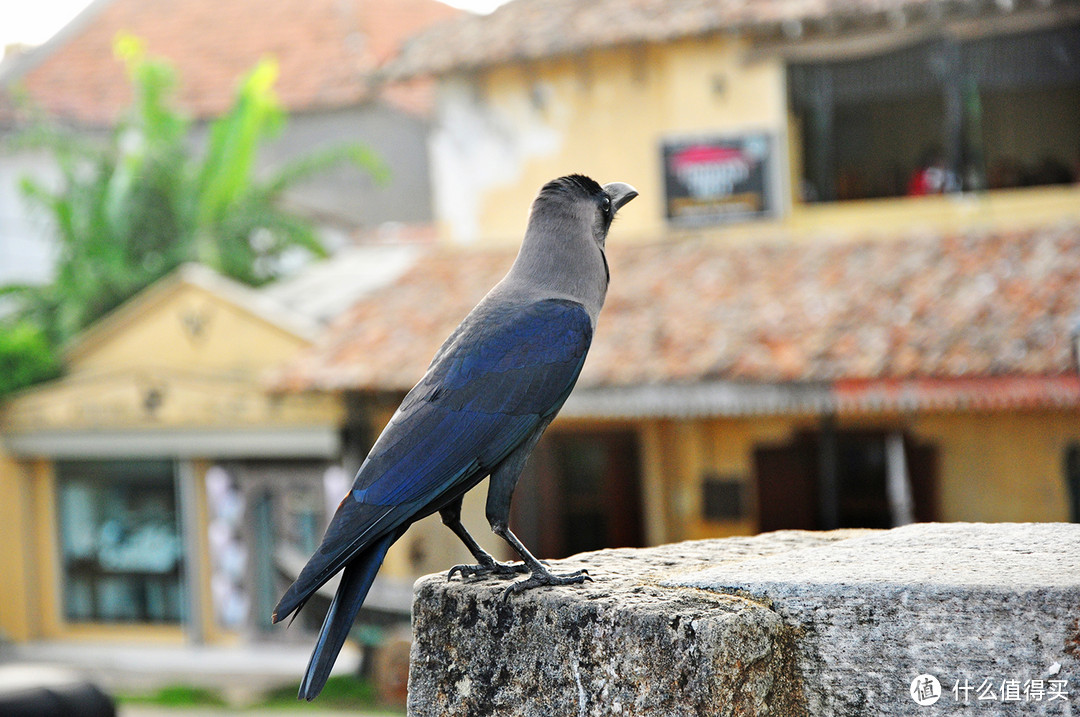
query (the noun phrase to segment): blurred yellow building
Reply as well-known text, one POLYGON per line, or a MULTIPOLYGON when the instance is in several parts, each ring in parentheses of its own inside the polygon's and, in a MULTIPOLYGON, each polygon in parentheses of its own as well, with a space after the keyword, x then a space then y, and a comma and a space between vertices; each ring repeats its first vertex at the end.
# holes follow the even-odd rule
MULTIPOLYGON (((388 76, 437 78, 436 120, 431 139, 436 217, 447 249, 418 263, 388 294, 360 304, 284 380, 293 390, 405 391, 441 338, 509 265, 532 197, 544 182, 571 171, 634 184, 642 195, 622 212, 608 243, 612 285, 582 380, 532 461, 515 508, 518 534, 549 556, 612 545, 637 545, 776 529, 893 525, 913 520, 1080 521, 1080 383, 1077 364, 1080 300, 1080 12, 1069 2, 957 5, 929 0, 884 4, 638 2, 552 3, 518 0, 492 14, 439 25, 407 44, 388 76)), ((435 524, 409 535, 436 542, 435 524)))
MULTIPOLYGON (((1076 361, 1080 304, 1080 15, 1072 2, 961 4, 924 0, 891 3, 515 1, 490 14, 449 21, 414 39, 384 73, 396 79, 434 78, 438 86, 429 142, 434 213, 442 241, 409 257, 396 275, 313 335, 248 294, 190 266, 91 329, 72 350, 69 377, 14 399, 0 418, 0 489, 13 499, 0 505, 6 545, 0 571, 14 598, 0 603, 0 627, 13 639, 115 635, 216 640, 241 630, 318 538, 329 500, 450 330, 511 264, 532 198, 544 181, 573 172, 634 184, 642 195, 622 211, 608 241, 612 286, 581 381, 531 461, 514 503, 515 533, 544 556, 786 528, 881 527, 917 520, 1080 521, 1080 378, 1076 361)), ((468 557, 452 534, 430 518, 414 527, 390 552, 385 573, 390 579, 443 569, 468 557)), ((483 491, 472 491, 464 510, 469 529, 484 536, 483 491)))
POLYGON ((320 481, 329 460, 340 454, 341 405, 334 395, 270 395, 261 381, 263 372, 288 360, 311 343, 315 327, 254 292, 196 265, 189 265, 134 298, 82 335, 68 351, 68 373, 64 378, 16 396, 3 407, 0 488, 8 498, 0 506, 6 548, 0 570, 6 584, 1 626, 7 638, 216 640, 226 631, 246 628, 247 612, 266 605, 230 604, 232 586, 241 602, 250 599, 242 586, 258 579, 274 557, 268 544, 260 543, 260 527, 221 513, 231 501, 256 512, 267 494, 294 496, 289 515, 309 543, 315 541, 324 509, 320 497, 311 498, 310 483, 320 481), (211 559, 234 560, 233 565, 215 565, 211 559), (218 492, 208 504, 207 487, 218 492))
MULTIPOLYGON (((45 154, 7 141, 42 115, 94 139, 114 125, 132 101, 130 79, 112 49, 117 35, 132 35, 177 71, 176 100, 199 134, 234 101, 237 79, 270 54, 281 72, 273 90, 291 119, 260 155, 257 172, 339 144, 363 143, 383 159, 390 178, 378 183, 357 169, 341 168, 292 188, 285 198, 291 211, 307 219, 335 255, 334 266, 257 292, 191 265, 146 291, 81 335, 66 355, 66 377, 0 403, 0 489, 8 491, 0 509, 6 551, 0 562, 5 601, 0 611, 0 641, 73 640, 219 642, 267 635, 271 604, 320 538, 327 510, 323 495, 344 490, 343 460, 354 468, 361 446, 344 426, 341 396, 281 395, 267 389, 263 374, 294 357, 353 296, 395 276, 414 254, 411 246, 374 247, 358 256, 351 243, 405 237, 422 240, 433 234, 426 140, 431 83, 377 84, 372 76, 410 34, 462 12, 435 0, 277 3, 201 0, 183 2, 167 12, 137 0, 103 0, 91 4, 46 44, 5 58, 0 81, 0 284, 48 282, 55 249, 50 231, 20 201, 18 185, 29 174, 51 187, 56 173, 45 154)), ((272 633, 281 640, 305 641, 309 624, 320 620, 316 604, 291 630, 272 633)), ((408 587, 389 594, 395 616, 408 609, 408 587)))

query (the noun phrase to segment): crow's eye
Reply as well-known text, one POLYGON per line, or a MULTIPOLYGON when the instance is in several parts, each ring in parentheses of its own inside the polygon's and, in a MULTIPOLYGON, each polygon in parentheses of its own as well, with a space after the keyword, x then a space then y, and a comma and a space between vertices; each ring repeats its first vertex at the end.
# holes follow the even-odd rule
POLYGON ((611 202, 610 197, 604 196, 602 200, 602 209, 605 215, 610 215, 611 211, 611 202))

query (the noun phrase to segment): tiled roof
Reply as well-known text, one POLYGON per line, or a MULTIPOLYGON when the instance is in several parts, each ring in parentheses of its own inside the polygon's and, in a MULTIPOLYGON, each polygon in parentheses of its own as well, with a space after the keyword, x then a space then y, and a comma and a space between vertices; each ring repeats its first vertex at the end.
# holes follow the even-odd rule
MULTIPOLYGON (((612 284, 579 385, 587 388, 725 381, 759 383, 1062 376, 1077 372, 1069 335, 1080 319, 1080 226, 1070 225, 1017 233, 931 237, 847 243, 806 243, 724 246, 695 241, 619 247, 617 235, 609 244, 612 284)), ((438 345, 511 264, 512 253, 501 251, 432 251, 395 283, 359 302, 336 321, 316 345, 282 375, 281 386, 294 389, 351 390, 406 390, 421 376, 438 345)))
MULTIPOLYGON (((820 27, 830 33, 876 25, 894 29, 922 22, 935 23, 948 14, 1003 13, 1034 7, 1047 12, 1055 0, 1013 0, 998 3, 987 0, 592 0, 515 0, 486 16, 467 16, 434 27, 408 43, 390 69, 397 76, 440 74, 509 62, 573 54, 589 48, 662 41, 721 32, 745 31, 765 35, 793 36, 820 27)), ((1056 0, 1059 6, 1072 0, 1056 0)))
POLYGON ((308 353, 284 371, 277 383, 287 389, 358 390, 406 390, 420 378, 438 347, 468 312, 505 273, 515 257, 508 251, 459 251, 431 248, 428 255, 420 258, 398 281, 369 295, 334 320, 320 341, 318 349, 308 353))
POLYGON ((276 89, 286 108, 296 111, 351 105, 369 96, 373 71, 396 53, 403 39, 439 21, 458 16, 461 12, 434 0, 99 0, 51 41, 21 59, 12 81, 22 84, 36 103, 55 116, 87 124, 112 123, 131 98, 123 67, 113 54, 113 41, 121 31, 145 40, 149 54, 166 58, 177 66, 181 79, 180 98, 184 107, 198 117, 216 116, 230 105, 238 79, 264 56, 275 56, 281 67, 276 89))
POLYGON ((359 298, 393 282, 410 267, 423 250, 420 245, 404 243, 400 244, 363 244, 342 249, 329 258, 310 264, 295 274, 260 288, 259 293, 270 298, 282 307, 305 316, 319 324, 326 324, 356 302, 359 298))

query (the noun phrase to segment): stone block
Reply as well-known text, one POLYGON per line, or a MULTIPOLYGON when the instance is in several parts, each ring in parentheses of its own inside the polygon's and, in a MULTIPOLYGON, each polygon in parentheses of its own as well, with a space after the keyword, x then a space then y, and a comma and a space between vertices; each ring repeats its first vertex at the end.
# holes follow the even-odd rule
POLYGON ((687 542, 647 549, 598 551, 551 563, 556 573, 587 567, 595 580, 582 585, 538 589, 503 599, 504 579, 446 580, 445 574, 425 577, 416 584, 408 705, 412 717, 455 715, 665 715, 866 715, 989 714, 1080 715, 1080 526, 1060 524, 1012 525, 926 524, 885 531, 780 532, 745 538, 687 542), (938 700, 932 707, 919 704, 911 695, 912 682, 924 674, 938 679, 938 700), (980 688, 997 698, 978 700, 980 688))
POLYGON ((1080 524, 954 524, 918 524, 819 546, 714 566, 692 575, 677 575, 664 582, 675 590, 691 586, 712 591, 739 590, 768 599, 787 625, 798 632, 798 663, 808 710, 815 715, 926 715, 930 705, 919 705, 910 693, 914 679, 929 674, 940 683, 940 699, 934 704, 935 714, 962 713, 975 707, 993 714, 1061 715, 1080 710, 1080 524), (1046 699, 1050 681, 1070 692, 1066 699, 1046 699), (1041 700, 1023 693, 1033 680, 1045 688, 1041 700))

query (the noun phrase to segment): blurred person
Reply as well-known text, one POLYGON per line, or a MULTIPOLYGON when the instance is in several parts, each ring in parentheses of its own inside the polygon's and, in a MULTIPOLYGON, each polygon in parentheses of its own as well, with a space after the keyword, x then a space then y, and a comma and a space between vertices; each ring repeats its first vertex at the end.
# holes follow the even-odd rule
POLYGON ((907 189, 907 196, 922 196, 952 192, 959 189, 959 184, 956 174, 948 167, 943 153, 940 148, 932 147, 924 152, 920 167, 910 178, 907 189))

